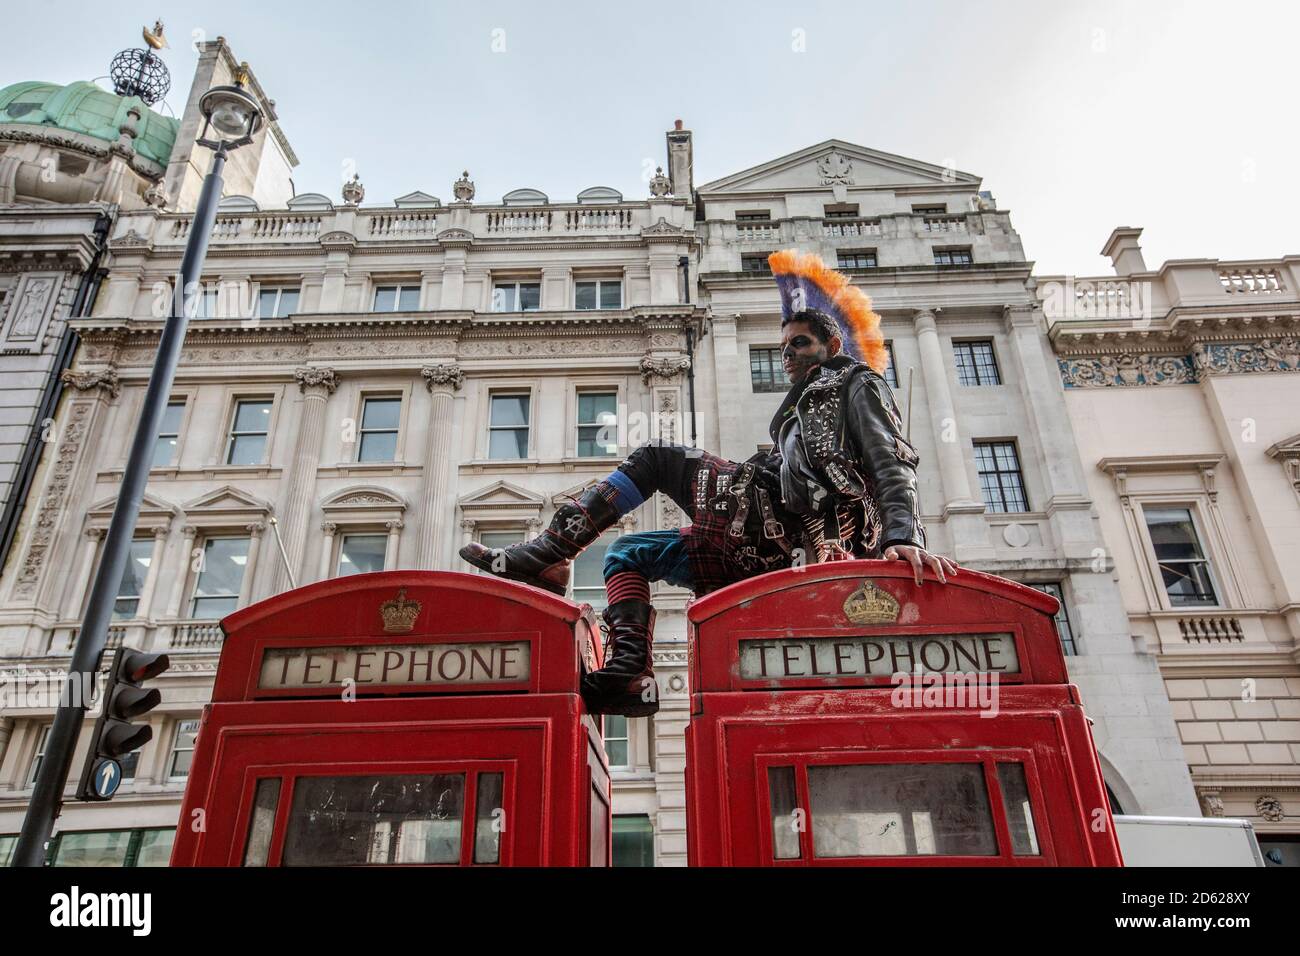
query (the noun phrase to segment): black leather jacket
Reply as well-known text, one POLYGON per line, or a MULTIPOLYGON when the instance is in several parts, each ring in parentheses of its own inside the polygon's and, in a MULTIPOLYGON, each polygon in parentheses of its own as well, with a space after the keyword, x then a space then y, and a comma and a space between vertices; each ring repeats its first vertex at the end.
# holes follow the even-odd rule
POLYGON ((782 505, 795 514, 826 514, 843 501, 867 498, 874 502, 881 524, 880 550, 895 543, 925 547, 925 532, 919 517, 915 470, 919 458, 902 433, 902 423, 890 386, 868 366, 844 355, 833 357, 790 389, 768 428, 781 459, 780 474, 782 505))

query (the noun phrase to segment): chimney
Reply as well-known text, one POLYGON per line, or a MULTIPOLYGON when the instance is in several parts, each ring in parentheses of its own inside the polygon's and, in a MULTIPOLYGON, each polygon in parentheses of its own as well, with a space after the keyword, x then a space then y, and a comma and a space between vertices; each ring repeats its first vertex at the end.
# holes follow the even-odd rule
POLYGON ((684 129, 682 120, 678 119, 674 121, 674 128, 666 133, 668 175, 672 185, 672 193, 674 197, 684 199, 689 202, 693 201, 693 165, 692 132, 684 129))
POLYGON ((1147 268, 1138 241, 1143 228, 1117 227, 1111 234, 1100 254, 1110 258, 1116 275, 1122 277, 1146 272, 1147 268))

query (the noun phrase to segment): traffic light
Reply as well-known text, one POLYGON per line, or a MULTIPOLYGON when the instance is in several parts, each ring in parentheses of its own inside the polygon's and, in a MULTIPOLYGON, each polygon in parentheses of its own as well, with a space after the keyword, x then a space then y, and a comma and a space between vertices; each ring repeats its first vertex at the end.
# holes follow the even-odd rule
POLYGON ((147 654, 128 647, 119 647, 115 652, 102 698, 102 712, 95 724, 77 792, 77 799, 89 801, 105 801, 111 799, 120 784, 123 774, 119 758, 143 746, 152 738, 152 728, 147 725, 133 725, 131 721, 156 707, 162 701, 158 689, 143 690, 141 683, 158 675, 169 667, 169 657, 164 654, 147 654))

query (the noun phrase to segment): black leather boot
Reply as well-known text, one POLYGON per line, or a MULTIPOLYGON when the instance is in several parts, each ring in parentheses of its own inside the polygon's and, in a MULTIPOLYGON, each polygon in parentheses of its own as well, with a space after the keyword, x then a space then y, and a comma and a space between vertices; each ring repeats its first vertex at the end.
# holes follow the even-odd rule
POLYGON ((602 669, 583 675, 582 693, 589 712, 637 717, 652 715, 659 709, 659 689, 652 670, 652 652, 655 611, 648 602, 637 599, 628 599, 606 607, 603 616, 609 631, 605 665, 602 669))
POLYGON ((557 508, 549 527, 536 537, 505 548, 488 548, 476 542, 465 545, 459 552, 460 556, 475 567, 501 577, 532 585, 562 596, 566 593, 572 559, 618 520, 619 514, 605 495, 612 495, 612 489, 602 481, 583 492, 580 497, 557 508))

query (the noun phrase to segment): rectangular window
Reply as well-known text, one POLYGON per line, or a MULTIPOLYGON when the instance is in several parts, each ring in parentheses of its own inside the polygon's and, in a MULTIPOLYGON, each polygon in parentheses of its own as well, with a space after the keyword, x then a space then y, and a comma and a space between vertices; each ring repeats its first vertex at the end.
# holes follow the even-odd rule
POLYGON ((887 353, 887 363, 884 375, 885 379, 890 386, 895 389, 899 389, 895 360, 894 349, 892 341, 886 341, 885 345, 887 353))
POLYGON ((216 537, 205 539, 201 561, 191 606, 191 619, 219 619, 236 610, 247 561, 249 541, 248 537, 216 537))
POLYGON ((420 285, 414 283, 376 287, 373 308, 373 312, 412 311, 419 311, 420 295, 420 285))
POLYGON ((362 418, 358 446, 358 461, 390 462, 395 460, 401 408, 401 397, 366 397, 363 402, 362 418))
POLYGON ((349 534, 342 537, 336 576, 340 577, 360 573, 376 572, 384 570, 387 541, 387 534, 349 534))
POLYGON ((298 287, 268 287, 264 286, 260 289, 257 304, 257 318, 280 318, 285 317, 297 311, 300 291, 298 287))
POLYGON ((139 598, 151 563, 153 547, 153 539, 135 539, 131 542, 126 566, 119 587, 113 610, 113 618, 121 620, 135 618, 139 610, 139 598))
POLYGON ((229 435, 226 463, 234 465, 251 465, 262 464, 265 459, 270 417, 273 403, 269 398, 237 401, 229 435))
POLYGON ((870 249, 868 250, 840 250, 837 254, 837 264, 839 269, 858 269, 875 268, 877 264, 876 250, 870 249))
POLYGON ((1172 607, 1205 606, 1218 604, 1209 561, 1204 554, 1190 509, 1183 507, 1156 508, 1143 506, 1143 512, 1154 550, 1156 560, 1172 607))
POLYGON ((735 219, 738 222, 751 222, 770 221, 770 211, 766 210, 746 210, 736 212, 735 219))
POLYGON ((520 530, 505 530, 503 531, 484 531, 479 534, 479 543, 488 549, 504 548, 512 544, 524 541, 524 533, 520 530))
POLYGON ((771 347, 761 348, 749 347, 752 390, 756 393, 786 392, 789 384, 781 363, 779 348, 771 347))
POLYGON ((179 720, 169 761, 169 777, 178 778, 188 776, 191 764, 195 742, 199 727, 199 720, 195 719, 179 720))
POLYGON ((754 254, 742 254, 741 259, 741 271, 746 274, 770 276, 771 272, 768 260, 769 253, 756 253, 754 254))
POLYGON ((857 218, 859 215, 859 206, 856 204, 829 204, 824 206, 824 218, 831 219, 857 218))
POLYGON ((603 569, 603 565, 606 551, 618 536, 617 531, 607 531, 585 549, 574 559, 572 568, 573 602, 578 603, 588 602, 597 611, 602 610, 607 605, 603 569))
POLYGON ((926 215, 943 215, 947 213, 946 205, 941 204, 937 205, 913 205, 912 210, 913 214, 926 215))
POLYGON ((617 393, 582 392, 578 394, 577 457, 607 457, 616 456, 618 451, 617 406, 617 393))
POLYGON ((221 317, 219 307, 218 286, 196 290, 185 297, 185 306, 191 319, 209 319, 221 317))
POLYGON ((992 340, 985 341, 953 342, 959 384, 965 386, 994 385, 1002 384, 996 360, 992 340))
MULTIPOLYGON (((0 868, 7 868, 11 865, 14 848, 16 847, 18 838, 17 835, 0 836, 0 868)), ((3 298, 0 296, 0 308, 3 308, 3 298)))
POLYGON ((58 836, 51 865, 63 867, 125 867, 133 830, 115 831, 64 832, 58 836))
POLYGON ((970 247, 938 249, 933 250, 935 265, 969 265, 973 263, 972 253, 970 247))
POLYGON ((607 714, 603 716, 603 736, 607 757, 611 768, 629 767, 629 737, 628 718, 624 716, 607 714))
POLYGON ((530 396, 526 394, 492 394, 490 412, 488 458, 493 459, 524 459, 528 454, 530 396))
POLYGON ((1077 654, 1076 647, 1061 584, 1057 583, 1030 583, 1029 586, 1056 597, 1060 605, 1057 613, 1054 617, 1064 654, 1068 656, 1077 654))
POLYGON ((41 728, 36 749, 34 753, 27 780, 27 787, 33 786, 43 760, 52 725, 46 725, 41 728))
POLYGON ((540 309, 540 282, 496 282, 493 287, 492 312, 511 312, 536 311, 540 309))
POLYGON ((1025 512, 1029 510, 1015 442, 977 442, 974 446, 983 499, 989 512, 1003 513, 1014 512, 1025 512))
POLYGON ((649 816, 643 814, 621 815, 612 816, 612 865, 616 867, 652 867, 654 863, 654 832, 649 816))
POLYGON ((165 467, 175 464, 181 423, 186 405, 184 398, 168 401, 155 443, 151 467, 165 467))
POLYGON ((619 279, 604 280, 582 281, 575 283, 575 310, 622 309, 622 285, 619 279))

